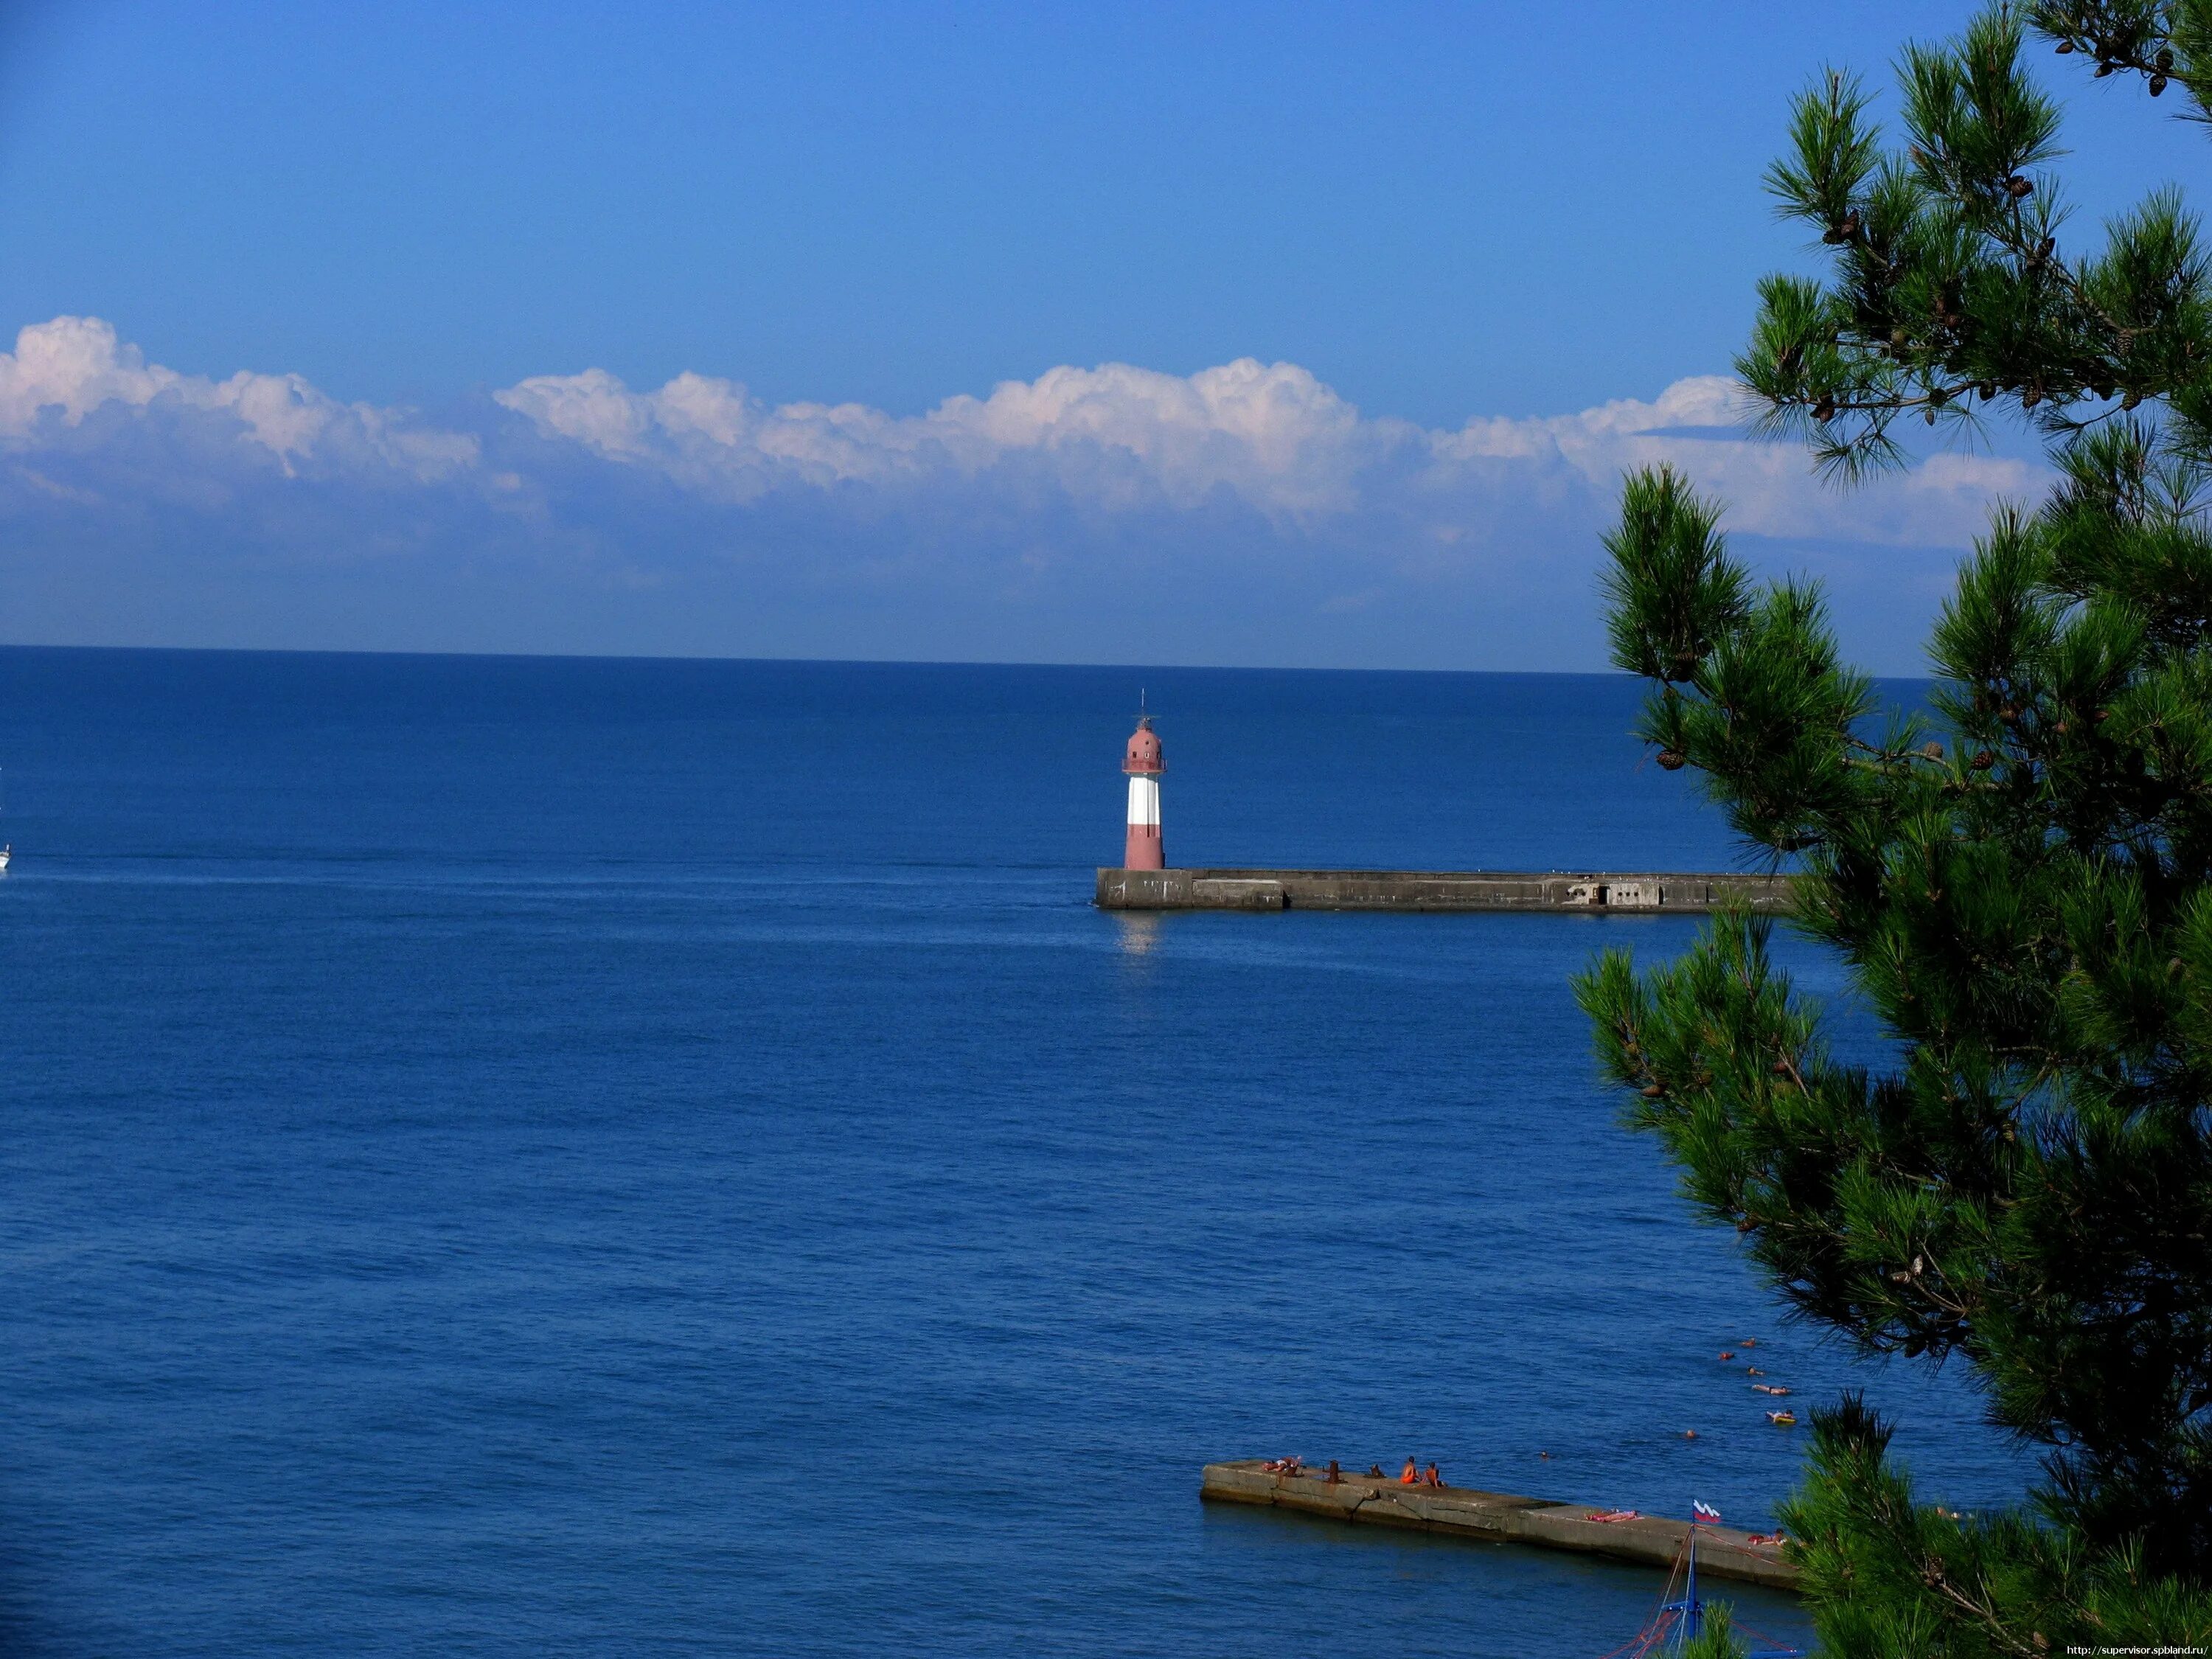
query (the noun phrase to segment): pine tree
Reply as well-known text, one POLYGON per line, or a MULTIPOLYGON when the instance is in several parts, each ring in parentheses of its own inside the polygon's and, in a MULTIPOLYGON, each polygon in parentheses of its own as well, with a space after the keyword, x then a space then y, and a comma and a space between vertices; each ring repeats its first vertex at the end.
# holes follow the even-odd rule
POLYGON ((2212 1639, 2212 274, 2178 192, 2157 190, 2079 252, 2064 245, 2057 106, 2027 70, 2030 40, 2157 98, 2174 85, 2190 119, 2212 123, 2212 0, 2051 3, 1989 11, 1949 43, 1906 47, 1899 66, 1905 143, 1887 143, 1857 80, 1825 72, 1796 104, 1789 152, 1768 173, 1783 210, 1819 234, 1826 275, 1770 276, 1739 372, 1768 433, 1799 435, 1842 481, 1901 459, 1900 433, 2022 416, 2049 441, 2059 481, 2044 505, 1997 511, 1935 626, 1927 714, 1882 708, 1871 680, 1843 663, 1815 586, 1753 581, 1728 554, 1714 505, 1663 466, 1631 477, 1607 549, 1613 660, 1655 683, 1638 729, 1666 767, 1693 766, 1740 836, 1801 877, 1790 927, 1838 955, 1893 1045, 1887 1065, 1846 1065, 1771 953, 1766 920, 1723 915, 1684 957, 1643 974, 1613 951, 1577 984, 1607 1075, 1631 1091, 1631 1121, 1659 1134, 1700 1212, 1729 1224, 1796 1313, 1867 1352, 1970 1365, 1996 1423, 2041 1449, 2045 1480, 2021 1512, 1969 1520, 1917 1501, 1880 1420, 1851 1397, 1817 1415, 1806 1482, 1784 1510, 1826 1651, 1843 1656, 2000 1655, 2212 1639))

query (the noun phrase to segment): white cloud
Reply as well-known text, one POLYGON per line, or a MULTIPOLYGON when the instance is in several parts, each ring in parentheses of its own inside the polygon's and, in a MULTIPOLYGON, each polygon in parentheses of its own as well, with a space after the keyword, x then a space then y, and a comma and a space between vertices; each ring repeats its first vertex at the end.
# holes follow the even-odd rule
POLYGON ((1629 468, 1670 460, 1726 505, 1726 526, 1752 533, 1788 538, 1823 538, 1894 545, 1963 547, 1979 532, 1995 501, 2038 495, 2050 481, 2045 471, 2021 460, 1949 453, 1935 455, 1915 467, 1844 490, 1816 478, 1804 450, 1795 444, 1752 441, 1741 434, 1746 406, 1734 381, 1717 374, 1677 380, 1652 402, 1619 400, 1575 415, 1522 420, 1474 418, 1457 431, 1433 434, 1432 442, 1442 471, 1477 458, 1506 459, 1535 472, 1552 464, 1569 468, 1592 485, 1606 489, 1629 468))
MULTIPOLYGON (((1075 499, 1094 507, 1188 509, 1223 495, 1291 528, 1370 513, 1422 521, 1431 546, 1485 541, 1485 513, 1611 489, 1627 467, 1671 459, 1727 502, 1730 526, 1767 536, 1951 547, 1972 539, 1995 498, 2035 494, 2045 475, 2022 461, 1949 453, 1848 493, 1821 484, 1796 446, 1746 441, 1734 385, 1718 375, 1679 380, 1651 401, 1620 400, 1573 414, 1532 418, 1476 417, 1452 430, 1365 416, 1304 368, 1246 358, 1182 377, 1123 364, 1049 369, 1033 381, 1005 381, 985 397, 956 395, 922 416, 899 418, 858 404, 765 405, 738 383, 686 372, 654 392, 634 392, 606 370, 532 377, 493 395, 540 433, 605 461, 647 469, 713 500, 742 505, 778 489, 872 485, 909 491, 940 478, 970 482, 1010 463, 1029 463, 1075 499)), ((404 410, 334 400, 299 375, 239 372, 220 381, 149 363, 103 319, 64 316, 21 331, 13 354, 0 353, 0 441, 34 448, 42 420, 80 426, 92 411, 113 404, 152 420, 170 407, 228 416, 238 434, 292 472, 308 462, 390 470, 428 483, 477 466, 483 438, 423 426, 404 410)), ((511 492, 521 481, 502 473, 495 487, 511 492)))
POLYGON ((240 370, 221 382, 147 363, 138 347, 119 342, 112 325, 98 319, 64 316, 21 330, 14 354, 0 353, 0 436, 20 441, 34 437, 39 423, 52 411, 65 425, 81 425, 90 412, 111 403, 152 414, 165 404, 228 415, 239 423, 241 437, 267 451, 288 471, 317 450, 355 449, 427 481, 475 463, 479 446, 472 435, 417 428, 403 411, 335 401, 297 374, 270 375, 240 370))
POLYGON ((1183 378, 1115 363, 1091 369, 1054 368, 1031 382, 1006 381, 984 398, 957 395, 921 417, 897 418, 864 405, 801 403, 769 408, 733 382, 686 373, 654 392, 635 392, 603 370, 529 379, 495 397, 546 434, 575 441, 607 459, 653 466, 681 481, 743 501, 787 484, 910 483, 939 473, 970 478, 1012 456, 1046 458, 1065 484, 1112 504, 1137 505, 1147 483, 1159 500, 1187 507, 1224 489, 1267 513, 1308 514, 1355 509, 1354 475, 1361 463, 1415 431, 1403 423, 1363 421, 1356 410, 1300 367, 1243 360, 1183 378), (1101 471, 1101 460, 1127 465, 1101 471))
MULTIPOLYGON (((528 378, 434 424, 410 410, 334 399, 297 374, 191 375, 153 363, 100 319, 64 317, 22 330, 0 374, 0 563, 41 577, 92 550, 128 545, 154 586, 193 581, 178 549, 239 561, 234 601, 270 593, 282 569, 384 569, 390 630, 371 637, 334 624, 324 638, 396 646, 479 639, 512 648, 853 652, 877 654, 1011 656, 1596 667, 1602 657, 1593 581, 1622 471, 1671 460, 1723 501, 1729 529, 1792 544, 1781 556, 1831 582, 1841 613, 1896 665, 1936 594, 1996 499, 2039 495, 2049 474, 2022 461, 1948 453, 1850 491, 1820 483, 1800 448, 1746 440, 1733 383, 1717 375, 1683 379, 1656 395, 1546 417, 1479 416, 1446 429, 1364 413, 1303 367, 1244 359, 1181 376, 1123 364, 1058 368, 905 417, 860 404, 766 404, 738 382, 691 373, 640 392, 604 370, 528 378), (618 633, 611 615, 661 593, 666 611, 618 633), (447 580, 462 582, 436 618, 422 597, 447 580), (462 619, 472 604, 501 620, 471 634, 462 619)), ((106 615, 120 578, 94 579, 86 568, 67 615, 106 615)), ((53 636, 87 637, 79 623, 54 622, 53 636)))
POLYGON ((635 392, 604 370, 530 379, 495 396, 546 434, 572 441, 607 459, 656 471, 687 487, 743 503, 783 486, 921 483, 934 475, 970 479, 1010 460, 1038 459, 1068 492, 1100 507, 1193 507, 1220 491, 1273 518, 1303 525, 1333 516, 1416 509, 1442 544, 1481 533, 1485 497, 1610 491, 1624 470, 1671 460, 1728 502, 1730 526, 1755 534, 1933 546, 1961 546, 1977 532, 1995 498, 2033 495, 2045 475, 2025 462, 1951 453, 1848 492, 1821 483, 1796 446, 1746 440, 1734 383, 1717 375, 1680 380, 1652 401, 1620 400, 1565 416, 1474 418, 1457 429, 1429 431, 1401 420, 1368 417, 1300 366, 1243 359, 1183 378, 1122 364, 1050 369, 1034 381, 1006 381, 984 398, 955 396, 924 415, 900 419, 862 405, 764 404, 738 384, 686 373, 655 392, 635 392))

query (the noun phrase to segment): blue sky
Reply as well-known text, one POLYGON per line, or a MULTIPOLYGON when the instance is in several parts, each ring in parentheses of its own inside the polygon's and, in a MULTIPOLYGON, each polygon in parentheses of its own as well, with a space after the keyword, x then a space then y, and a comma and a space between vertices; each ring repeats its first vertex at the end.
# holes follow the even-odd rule
MULTIPOLYGON (((1665 453, 1737 495, 1744 551, 1829 579, 1850 638, 1875 667, 1901 669, 1987 499, 2039 484, 2019 446, 1840 501, 1729 433, 1717 383, 1748 322, 1753 279, 1803 256, 1758 188, 1794 89, 1828 59, 1885 74, 1898 40, 1963 18, 1955 5, 1259 6, 135 4, 31 0, 0 25, 0 337, 42 327, 0 373, 0 638, 56 641, 1500 667, 1595 667, 1595 538, 1619 466, 1665 453)), ((2090 215, 2203 165, 2203 138, 2052 64, 2075 112, 2069 183, 2090 215)))

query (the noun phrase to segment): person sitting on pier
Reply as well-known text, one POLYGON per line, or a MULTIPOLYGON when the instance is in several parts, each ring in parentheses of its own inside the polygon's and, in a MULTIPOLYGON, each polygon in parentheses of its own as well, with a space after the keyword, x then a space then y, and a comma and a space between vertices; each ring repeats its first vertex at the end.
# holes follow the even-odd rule
POLYGON ((1416 1461, 1409 1455, 1398 1478, 1398 1485, 1409 1486, 1418 1484, 1420 1479, 1416 1461))
POLYGON ((1428 1465, 1422 1479, 1422 1483, 1434 1488, 1441 1488, 1443 1485, 1437 1466, 1435 1462, 1431 1462, 1428 1465))

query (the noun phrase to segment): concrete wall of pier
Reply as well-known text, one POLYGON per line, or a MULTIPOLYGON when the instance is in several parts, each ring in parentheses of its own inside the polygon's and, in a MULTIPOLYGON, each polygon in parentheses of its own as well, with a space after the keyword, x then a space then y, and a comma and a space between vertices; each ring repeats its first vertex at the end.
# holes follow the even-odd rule
POLYGON ((1550 872, 1340 871, 1200 868, 1152 871, 1101 868, 1097 872, 1097 903, 1103 908, 1123 910, 1276 910, 1290 908, 1394 911, 1706 912, 1731 901, 1765 912, 1787 908, 1792 893, 1790 877, 1683 872, 1550 872))
MULTIPOLYGON (((1666 1570, 1674 1566, 1686 1547, 1692 1523, 1592 1506, 1455 1487, 1430 1488, 1353 1475, 1330 1483, 1316 1469, 1284 1474, 1255 1460, 1209 1464, 1202 1471, 1200 1494, 1205 1500, 1282 1508, 1344 1522, 1407 1528, 1488 1541, 1508 1541, 1597 1554, 1666 1570)), ((1788 1589, 1799 1588, 1800 1571, 1772 1539, 1715 1526, 1699 1527, 1698 1569, 1704 1574, 1788 1589)))

